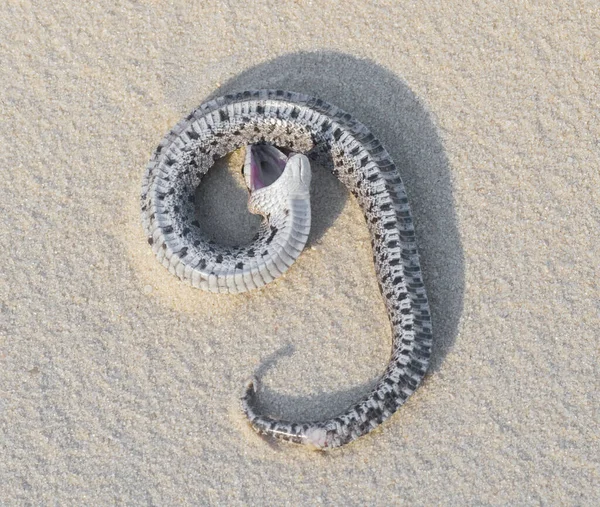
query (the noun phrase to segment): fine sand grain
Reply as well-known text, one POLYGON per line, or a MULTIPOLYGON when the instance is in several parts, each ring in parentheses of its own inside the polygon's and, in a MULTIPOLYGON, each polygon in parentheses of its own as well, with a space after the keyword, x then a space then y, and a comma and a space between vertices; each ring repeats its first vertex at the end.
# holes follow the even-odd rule
MULTIPOLYGON (((166 2, 144 1, 5 0, 0 7, 0 165, 0 505, 600 505, 600 398, 599 394, 600 264, 600 14, 597 1, 539 2, 535 7, 521 2, 273 1, 166 2), (325 454, 263 441, 246 426, 238 402, 245 378, 256 372, 263 382, 262 399, 270 413, 290 418, 326 417, 366 392, 388 360, 391 336, 373 268, 367 230, 356 202, 332 176, 316 168, 314 189, 314 226, 308 248, 285 277, 259 291, 239 296, 213 296, 183 285, 157 263, 141 231, 138 196, 145 163, 165 132, 204 99, 232 90, 272 86, 316 95, 348 110, 380 137, 401 170, 413 209, 434 321, 435 348, 432 369, 416 395, 381 428, 345 448, 325 454)), ((208 233, 227 242, 247 237, 257 222, 245 212, 245 191, 239 176, 240 153, 219 162, 199 192, 199 216, 208 233)))

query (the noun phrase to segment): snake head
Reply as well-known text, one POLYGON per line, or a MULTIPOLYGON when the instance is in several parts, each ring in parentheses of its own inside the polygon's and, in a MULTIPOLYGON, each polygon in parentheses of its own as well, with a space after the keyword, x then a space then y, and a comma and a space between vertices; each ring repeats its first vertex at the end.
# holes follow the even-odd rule
POLYGON ((311 172, 309 160, 305 155, 297 153, 287 154, 271 145, 249 145, 246 149, 246 156, 243 171, 247 186, 250 192, 250 210, 262 214, 272 213, 271 207, 278 202, 283 202, 289 199, 309 199, 311 172))

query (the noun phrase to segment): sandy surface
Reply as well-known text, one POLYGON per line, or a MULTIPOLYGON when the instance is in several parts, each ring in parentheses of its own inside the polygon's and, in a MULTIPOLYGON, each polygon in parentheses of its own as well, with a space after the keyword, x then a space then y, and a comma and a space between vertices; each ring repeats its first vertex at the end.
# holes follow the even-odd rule
MULTIPOLYGON (((600 333, 599 8, 597 2, 540 2, 536 8, 517 2, 383 2, 267 1, 250 2, 64 1, 40 2, 5 0, 0 7, 1 184, 0 189, 0 501, 1 505, 343 505, 598 505, 600 501, 600 375, 598 338, 600 333), (178 119, 212 94, 252 87, 281 87, 317 95, 347 109, 379 135, 401 169, 413 207, 434 319, 436 347, 433 367, 419 392, 381 429, 342 450, 323 455, 300 448, 270 445, 254 435, 240 418, 238 400, 244 379, 257 369, 264 382, 263 401, 272 413, 292 417, 325 416, 339 410, 367 389, 388 360, 390 332, 371 263, 367 232, 356 203, 330 175, 318 173, 314 193, 315 226, 310 247, 284 279, 250 295, 214 297, 181 284, 154 260, 139 225, 138 196, 142 172, 153 147, 178 119)), ((198 211, 209 231, 224 239, 244 237, 254 224, 244 211, 244 190, 224 161, 202 190, 207 205, 198 211)))

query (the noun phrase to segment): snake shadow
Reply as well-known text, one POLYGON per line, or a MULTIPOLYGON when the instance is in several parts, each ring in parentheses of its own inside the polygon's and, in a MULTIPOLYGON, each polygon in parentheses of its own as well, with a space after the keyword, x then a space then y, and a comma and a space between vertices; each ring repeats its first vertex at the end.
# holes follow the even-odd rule
MULTIPOLYGON (((464 256, 456 219, 451 172, 442 141, 432 115, 403 79, 373 61, 337 52, 318 51, 287 54, 245 70, 220 86, 210 97, 216 97, 232 91, 256 88, 281 88, 316 96, 340 106, 366 125, 381 141, 390 153, 398 168, 405 184, 411 205, 418 239, 424 277, 432 312, 434 344, 430 373, 437 371, 454 345, 462 312, 465 283, 464 276, 464 256)), ((349 194, 334 176, 324 170, 318 170, 315 176, 313 187, 313 229, 309 241, 314 242, 332 225, 341 211, 349 194)), ((320 408, 353 401, 370 387, 376 379, 342 392, 338 391, 302 399, 277 395, 266 389, 264 401, 270 406, 281 406, 287 417, 292 406, 312 404, 313 414, 320 408)), ((271 367, 277 357, 271 357, 259 369, 259 374, 271 367)))
MULTIPOLYGON (((301 420, 313 420, 316 414, 322 419, 334 417, 342 410, 358 400, 375 385, 377 377, 349 388, 332 392, 322 392, 307 396, 301 396, 283 395, 279 392, 267 386, 261 384, 260 379, 258 384, 259 394, 258 401, 260 410, 272 417, 296 421, 301 420)), ((288 344, 266 356, 254 373, 255 377, 259 379, 265 377, 269 370, 277 367, 277 363, 284 358, 293 356, 295 348, 292 344, 288 344)))

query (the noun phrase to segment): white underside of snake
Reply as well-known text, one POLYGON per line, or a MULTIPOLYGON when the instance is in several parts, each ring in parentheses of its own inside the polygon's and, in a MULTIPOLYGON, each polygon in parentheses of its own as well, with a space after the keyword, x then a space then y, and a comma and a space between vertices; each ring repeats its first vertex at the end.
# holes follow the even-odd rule
POLYGON ((341 414, 325 420, 295 422, 276 419, 260 413, 257 402, 256 380, 250 381, 242 398, 242 408, 253 428, 260 434, 327 450, 346 444, 367 433, 392 415, 417 388, 427 369, 432 347, 431 318, 420 267, 413 224, 403 183, 390 156, 368 129, 345 112, 319 99, 280 90, 259 90, 232 94, 206 102, 181 121, 162 140, 147 167, 142 186, 142 222, 150 244, 158 259, 169 271, 194 287, 213 292, 239 293, 263 286, 284 273, 301 253, 310 232, 311 212, 309 188, 311 179, 310 158, 329 168, 356 198, 365 216, 372 240, 373 257, 380 287, 392 327, 393 347, 389 364, 371 391, 341 414), (203 238, 195 214, 195 192, 204 175, 217 159, 241 147, 247 147, 244 173, 249 191, 249 210, 264 217, 259 232, 251 244, 235 247, 220 246, 203 238))

